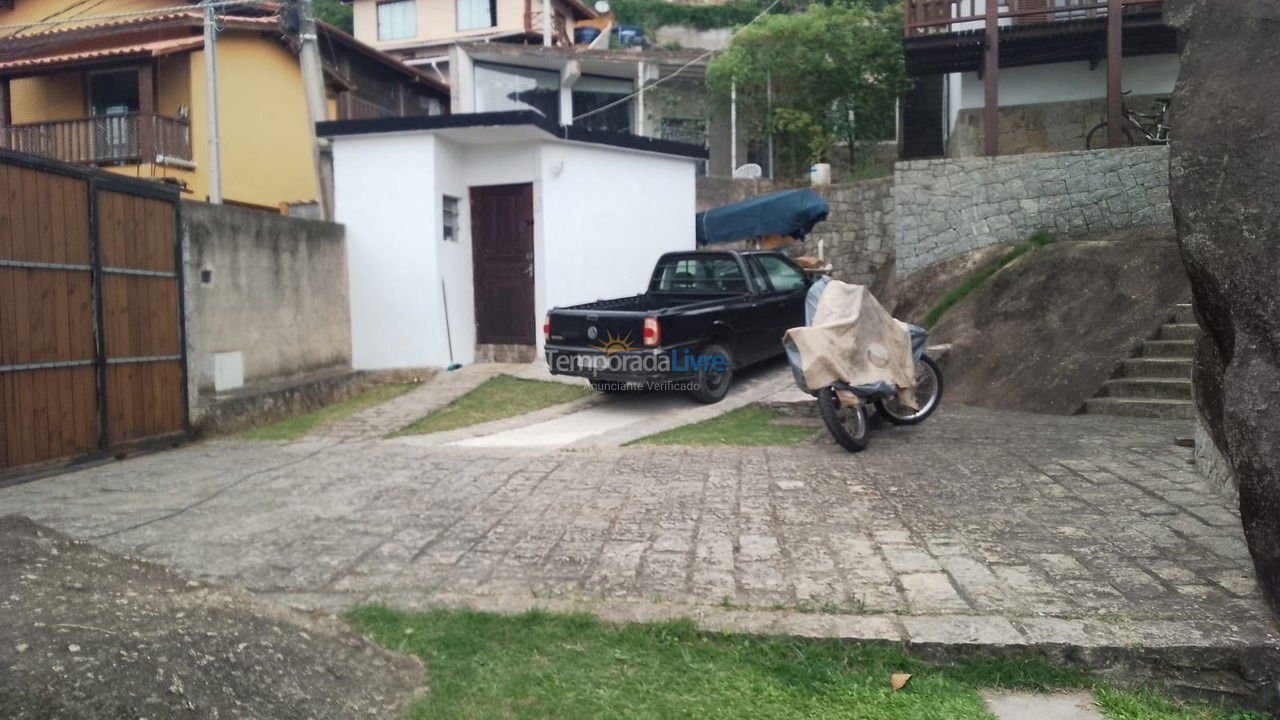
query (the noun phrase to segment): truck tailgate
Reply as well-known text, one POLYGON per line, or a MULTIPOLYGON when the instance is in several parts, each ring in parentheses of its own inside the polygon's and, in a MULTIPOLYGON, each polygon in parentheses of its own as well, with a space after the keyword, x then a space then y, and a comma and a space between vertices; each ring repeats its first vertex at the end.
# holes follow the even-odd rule
POLYGON ((643 324, 647 313, 642 311, 561 309, 551 311, 549 316, 550 324, 549 343, 560 347, 580 347, 607 351, 639 349, 643 343, 643 324))

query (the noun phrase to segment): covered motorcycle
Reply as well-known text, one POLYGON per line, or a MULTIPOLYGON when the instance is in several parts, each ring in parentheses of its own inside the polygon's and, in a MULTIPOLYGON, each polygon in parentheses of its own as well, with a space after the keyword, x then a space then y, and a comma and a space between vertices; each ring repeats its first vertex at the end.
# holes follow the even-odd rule
POLYGON ((895 319, 864 286, 822 278, 811 286, 806 297, 806 326, 789 329, 783 340, 797 385, 817 398, 820 413, 836 440, 844 447, 854 452, 866 448, 869 425, 868 408, 873 405, 878 413, 895 424, 919 424, 936 409, 941 396, 943 378, 935 362, 925 354, 926 330, 895 319))

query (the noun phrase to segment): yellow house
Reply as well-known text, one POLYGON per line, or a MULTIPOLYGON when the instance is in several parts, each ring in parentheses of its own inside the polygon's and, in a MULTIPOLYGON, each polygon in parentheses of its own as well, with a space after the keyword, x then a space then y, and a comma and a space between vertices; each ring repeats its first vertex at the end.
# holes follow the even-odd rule
POLYGON ((479 41, 526 42, 564 46, 573 44, 572 34, 576 21, 595 19, 598 13, 582 0, 352 0, 354 33, 361 42, 403 59, 439 59, 450 43, 479 41))
MULTIPOLYGON (((88 7, 76 0, 0 0, 0 147, 177 184, 189 199, 208 200, 211 188, 203 10, 195 6, 174 12, 175 0, 103 0, 88 7)), ((297 51, 297 20, 283 5, 219 6, 215 47, 218 88, 218 141, 224 202, 274 208, 283 203, 314 201, 318 196, 311 135, 297 51)), ((329 26, 321 25, 319 42, 328 100, 328 120, 447 113, 447 86, 329 26)))

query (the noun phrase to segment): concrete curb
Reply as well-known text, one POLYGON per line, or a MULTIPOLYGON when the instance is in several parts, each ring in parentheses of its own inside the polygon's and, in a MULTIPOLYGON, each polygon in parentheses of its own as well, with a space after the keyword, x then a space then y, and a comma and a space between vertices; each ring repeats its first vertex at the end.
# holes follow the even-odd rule
POLYGON ((706 631, 901 645, 920 657, 942 661, 975 656, 1002 657, 1035 657, 1086 670, 1119 685, 1155 685, 1180 697, 1227 701, 1254 709, 1280 709, 1280 632, 1262 626, 1243 628, 1225 623, 1202 624, 1163 620, 1102 620, 1065 617, 1013 617, 975 615, 830 614, 582 597, 548 597, 383 591, 369 594, 339 593, 267 594, 270 598, 306 610, 338 611, 360 603, 380 603, 407 611, 450 606, 511 615, 534 610, 562 613, 588 612, 611 624, 646 623, 688 619, 706 631))

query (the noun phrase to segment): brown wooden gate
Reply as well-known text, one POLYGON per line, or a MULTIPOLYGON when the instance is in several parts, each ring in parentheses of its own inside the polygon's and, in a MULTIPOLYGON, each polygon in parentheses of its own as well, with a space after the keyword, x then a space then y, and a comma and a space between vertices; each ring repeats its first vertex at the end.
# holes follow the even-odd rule
POLYGON ((177 191, 168 187, 0 150, 0 472, 26 466, 117 452, 145 441, 181 437, 187 431, 185 366, 181 303, 181 259, 177 231, 177 191))

